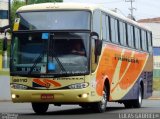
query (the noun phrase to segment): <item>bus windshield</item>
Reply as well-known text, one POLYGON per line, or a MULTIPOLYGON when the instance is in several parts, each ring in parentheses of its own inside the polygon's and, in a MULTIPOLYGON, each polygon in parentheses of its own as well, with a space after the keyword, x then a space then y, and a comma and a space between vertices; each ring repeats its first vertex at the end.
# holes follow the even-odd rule
POLYGON ((11 71, 12 73, 21 74, 30 74, 32 77, 32 74, 39 74, 37 75, 44 74, 42 75, 49 74, 83 74, 88 72, 89 62, 89 33, 74 33, 68 32, 62 33, 58 32, 52 33, 54 32, 45 33, 39 32, 29 33, 27 32, 22 34, 19 32, 15 33, 13 33, 12 54, 11 63, 11 71))
POLYGON ((90 28, 90 12, 88 11, 45 11, 39 11, 37 12, 24 12, 18 13, 18 15, 20 18, 19 30, 69 30, 73 29, 75 30, 80 29, 89 30, 90 28))

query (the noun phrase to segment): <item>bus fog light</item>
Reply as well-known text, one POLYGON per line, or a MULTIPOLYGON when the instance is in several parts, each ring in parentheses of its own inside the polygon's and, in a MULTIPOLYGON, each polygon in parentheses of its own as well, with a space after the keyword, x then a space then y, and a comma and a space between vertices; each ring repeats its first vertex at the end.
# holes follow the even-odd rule
POLYGON ((88 96, 88 94, 84 93, 83 95, 82 93, 82 98, 87 98, 88 96))
POLYGON ((17 98, 16 97, 15 93, 14 95, 13 93, 11 97, 13 98, 11 99, 13 99, 17 98))
POLYGON ((19 84, 11 84, 11 88, 16 89, 20 89, 24 90, 28 88, 27 86, 19 84))

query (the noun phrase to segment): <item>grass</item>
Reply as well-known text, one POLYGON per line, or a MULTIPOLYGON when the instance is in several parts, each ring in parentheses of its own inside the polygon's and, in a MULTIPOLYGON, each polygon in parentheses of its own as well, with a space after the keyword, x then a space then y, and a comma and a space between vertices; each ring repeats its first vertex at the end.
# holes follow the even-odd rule
POLYGON ((160 78, 158 79, 154 79, 153 82, 153 90, 158 91, 160 91, 160 78))
POLYGON ((0 71, 0 77, 1 75, 4 76, 9 76, 9 71, 2 71, 4 70, 0 71))

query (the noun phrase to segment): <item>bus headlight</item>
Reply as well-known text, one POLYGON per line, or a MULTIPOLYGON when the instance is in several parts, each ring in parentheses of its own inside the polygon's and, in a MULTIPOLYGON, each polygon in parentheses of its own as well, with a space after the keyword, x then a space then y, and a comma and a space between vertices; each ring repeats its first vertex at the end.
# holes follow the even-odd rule
POLYGON ((20 89, 24 90, 28 88, 27 86, 19 84, 11 84, 11 88, 16 89, 20 89))
POLYGON ((14 99, 17 97, 15 96, 17 95, 13 94, 10 96, 14 99))
POLYGON ((87 83, 76 83, 78 84, 73 84, 69 86, 67 86, 71 89, 80 89, 88 87, 89 84, 87 83))

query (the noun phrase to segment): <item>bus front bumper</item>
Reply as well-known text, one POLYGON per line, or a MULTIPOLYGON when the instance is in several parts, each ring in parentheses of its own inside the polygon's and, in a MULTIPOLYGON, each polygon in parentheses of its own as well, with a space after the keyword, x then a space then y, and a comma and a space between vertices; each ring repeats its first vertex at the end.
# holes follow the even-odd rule
POLYGON ((101 96, 98 96, 95 91, 93 91, 86 89, 81 89, 63 90, 23 90, 11 89, 11 93, 12 101, 16 103, 25 102, 40 102, 57 103, 76 103, 74 104, 89 102, 96 102, 101 100, 101 96))

